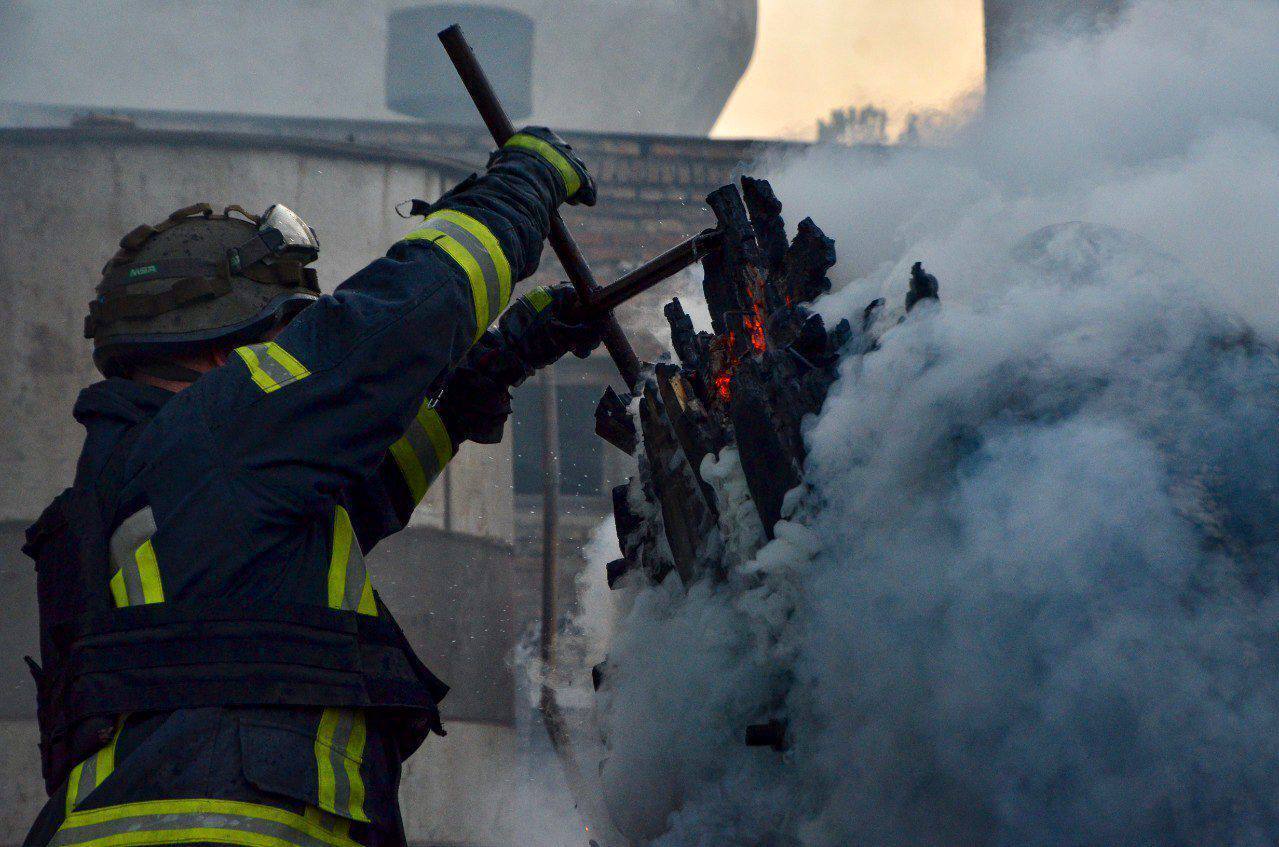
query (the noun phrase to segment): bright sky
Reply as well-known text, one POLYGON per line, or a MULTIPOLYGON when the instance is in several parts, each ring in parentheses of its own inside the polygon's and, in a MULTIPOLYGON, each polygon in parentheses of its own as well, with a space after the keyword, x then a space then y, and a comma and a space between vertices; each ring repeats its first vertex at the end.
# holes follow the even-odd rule
POLYGON ((840 107, 873 104, 889 111, 897 130, 909 112, 949 108, 961 96, 980 87, 984 74, 982 0, 759 0, 759 32, 752 62, 711 133, 715 137, 815 139, 817 121, 840 107))

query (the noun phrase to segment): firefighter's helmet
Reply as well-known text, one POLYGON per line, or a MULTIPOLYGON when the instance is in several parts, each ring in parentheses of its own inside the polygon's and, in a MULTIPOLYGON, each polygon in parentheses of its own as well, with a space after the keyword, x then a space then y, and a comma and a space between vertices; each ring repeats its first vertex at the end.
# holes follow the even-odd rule
POLYGON ((206 202, 176 210, 162 224, 138 226, 121 239, 119 252, 105 265, 85 322, 85 337, 94 339, 94 362, 104 375, 124 375, 133 363, 198 348, 212 341, 253 341, 276 322, 286 319, 319 297, 315 270, 307 266, 318 257, 319 244, 314 232, 296 213, 277 203, 260 216, 251 215, 238 206, 229 206, 218 215, 206 202))

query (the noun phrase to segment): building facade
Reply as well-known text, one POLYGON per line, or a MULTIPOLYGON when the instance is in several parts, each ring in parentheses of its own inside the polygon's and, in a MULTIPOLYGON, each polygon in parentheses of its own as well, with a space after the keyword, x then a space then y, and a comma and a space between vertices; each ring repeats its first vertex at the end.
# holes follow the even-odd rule
POLYGON ((756 0, 480 0, 414 3, 401 0, 265 0, 216 3, 188 0, 140 3, 135 0, 17 0, 0 4, 0 101, 175 110, 377 120, 416 118, 439 122, 476 120, 435 36, 453 21, 462 24, 482 61, 497 77, 494 84, 515 111, 512 116, 566 129, 706 135, 748 65, 755 45, 756 0), (526 71, 505 60, 509 52, 522 54, 526 71))

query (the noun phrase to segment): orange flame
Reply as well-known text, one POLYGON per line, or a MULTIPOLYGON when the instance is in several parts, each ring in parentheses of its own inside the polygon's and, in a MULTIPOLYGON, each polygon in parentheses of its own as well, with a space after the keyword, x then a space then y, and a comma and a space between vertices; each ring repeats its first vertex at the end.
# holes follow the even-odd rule
MULTIPOLYGON (((748 333, 751 344, 756 353, 764 353, 767 348, 767 339, 765 329, 765 316, 762 293, 762 280, 758 285, 749 287, 751 298, 751 316, 743 316, 742 323, 748 333)), ((735 333, 729 332, 726 337, 716 338, 716 343, 722 345, 723 355, 723 366, 714 377, 714 388, 720 400, 726 403, 731 399, 733 374, 741 362, 735 351, 735 333)))
POLYGON ((731 398, 731 385, 733 373, 737 365, 737 359, 733 356, 734 342, 734 333, 730 331, 727 335, 726 339, 722 339, 725 360, 723 368, 715 375, 714 380, 716 390, 721 400, 727 403, 731 398))
POLYGON ((732 372, 726 369, 715 377, 715 385, 719 396, 722 401, 727 402, 731 399, 731 392, 732 372))
POLYGON ((743 322, 748 329, 752 345, 758 353, 763 353, 766 349, 766 342, 762 316, 761 317, 759 305, 755 303, 755 318, 745 318, 743 322))
POLYGON ((767 347, 764 325, 765 325, 765 315, 763 299, 763 292, 764 282, 756 276, 751 275, 757 284, 750 286, 751 305, 753 317, 744 317, 743 322, 748 329, 752 345, 758 353, 763 353, 767 347))

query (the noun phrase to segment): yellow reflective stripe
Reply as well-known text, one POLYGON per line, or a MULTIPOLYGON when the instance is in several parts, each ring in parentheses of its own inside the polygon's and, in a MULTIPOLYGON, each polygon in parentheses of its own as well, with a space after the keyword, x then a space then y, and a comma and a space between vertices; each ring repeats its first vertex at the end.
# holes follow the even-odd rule
POLYGON ((440 219, 454 223, 463 228, 480 243, 488 255, 496 271, 499 291, 499 301, 495 309, 490 302, 492 315, 504 309, 510 298, 512 287, 512 274, 510 265, 498 240, 488 227, 477 219, 457 210, 442 209, 432 213, 424 224, 429 227, 433 220, 440 219))
POLYGON ((434 408, 424 404, 419 410, 416 418, 426 432, 434 450, 434 456, 437 468, 441 470, 446 466, 453 456, 452 442, 441 417, 434 408))
POLYGON ((161 578, 152 542, 149 538, 137 549, 135 557, 140 577, 143 599, 143 604, 160 603, 165 601, 161 578))
POLYGON ((284 349, 274 342, 269 342, 235 348, 235 353, 239 355, 249 368, 251 378, 264 392, 269 393, 298 380, 310 375, 309 370, 284 349))
POLYGON ((352 819, 369 821, 364 810, 365 786, 359 770, 363 760, 366 737, 366 725, 365 716, 362 711, 356 711, 345 753, 343 764, 350 787, 347 812, 352 819))
POLYGON ((139 831, 133 830, 81 841, 57 840, 50 843, 59 847, 146 847, 150 845, 172 845, 205 844, 232 845, 239 847, 297 847, 297 843, 287 837, 271 836, 240 830, 223 829, 212 827, 192 827, 188 828, 154 829, 139 831))
POLYGON ((96 782, 99 786, 114 770, 116 749, 123 727, 126 716, 122 715, 117 720, 115 731, 109 743, 96 754, 96 782))
POLYGON ((372 588, 358 540, 355 536, 349 514, 342 506, 336 506, 334 512, 331 553, 327 581, 327 600, 329 608, 347 610, 373 615, 377 614, 372 588))
POLYGON ((577 193, 581 186, 581 180, 576 170, 564 155, 552 145, 541 139, 531 135, 520 133, 511 137, 504 146, 524 149, 534 152, 553 166, 561 176, 566 192, 566 197, 571 198, 577 193))
POLYGON ((331 555, 327 579, 327 599, 329 608, 347 610, 376 616, 377 610, 362 551, 352 526, 348 512, 338 505, 334 511, 331 555))
POLYGON ((256 384, 265 392, 269 393, 281 387, 275 381, 262 370, 257 354, 251 347, 242 347, 234 350, 245 362, 249 369, 251 377, 256 384))
POLYGON ((529 304, 533 307, 534 311, 539 313, 552 303, 552 298, 546 286, 540 286, 533 289, 526 294, 525 298, 529 304))
POLYGON ((434 479, 439 475, 453 456, 452 442, 440 416, 428 401, 421 406, 405 435, 390 446, 390 451, 409 489, 414 505, 421 502, 434 479))
POLYGON ((475 336, 476 341, 492 320, 483 273, 476 259, 457 240, 437 229, 426 227, 407 234, 404 240, 427 240, 444 250, 465 272, 471 287, 477 328, 475 336))
POLYGON ((335 789, 335 774, 331 760, 332 739, 339 715, 339 709, 325 708, 322 712, 314 746, 318 778, 318 804, 323 809, 333 812, 335 789))
POLYGON ((83 771, 88 761, 87 760, 76 765, 72 770, 68 778, 65 801, 65 815, 70 815, 74 810, 79 798, 79 789, 83 775, 83 771))
POLYGON ((152 539, 157 529, 152 508, 147 506, 124 519, 112 534, 109 541, 110 561, 115 569, 109 583, 113 601, 117 608, 164 602, 162 580, 152 539))
POLYGON ((338 609, 342 608, 346 589, 347 569, 354 538, 354 534, 349 515, 345 509, 339 506, 334 511, 331 558, 328 574, 328 608, 338 609))
POLYGON ((266 346, 269 356, 283 366, 296 379, 301 379, 310 375, 309 370, 283 348, 274 342, 268 342, 266 346))
POLYGON ((414 504, 420 503, 429 487, 429 482, 417 456, 406 435, 390 445, 390 451, 409 489, 414 504))
POLYGON ((360 598, 356 611, 361 614, 373 616, 378 615, 370 578, 366 574, 361 591, 360 598))
POLYGON ((110 581, 110 588, 115 606, 118 608, 128 607, 129 603, 123 570, 116 570, 110 581))
POLYGON ((245 802, 205 799, 188 799, 138 802, 70 813, 50 842, 50 847, 132 847, 138 845, 205 843, 240 845, 247 847, 358 847, 357 843, 342 833, 328 830, 320 823, 289 811, 245 802))
POLYGON ((75 766, 68 778, 65 802, 65 814, 70 816, 78 803, 104 782, 114 770, 116 745, 122 732, 125 716, 121 716, 117 721, 115 730, 108 744, 75 766))
POLYGON ((322 711, 314 744, 317 769, 317 803, 322 810, 363 822, 370 821, 363 808, 366 791, 360 770, 367 733, 365 716, 362 710, 327 708, 322 711))
POLYGON ((165 602, 162 579, 152 543, 149 539, 135 550, 133 562, 126 562, 111 578, 109 584, 114 604, 118 609, 130 606, 165 602))

